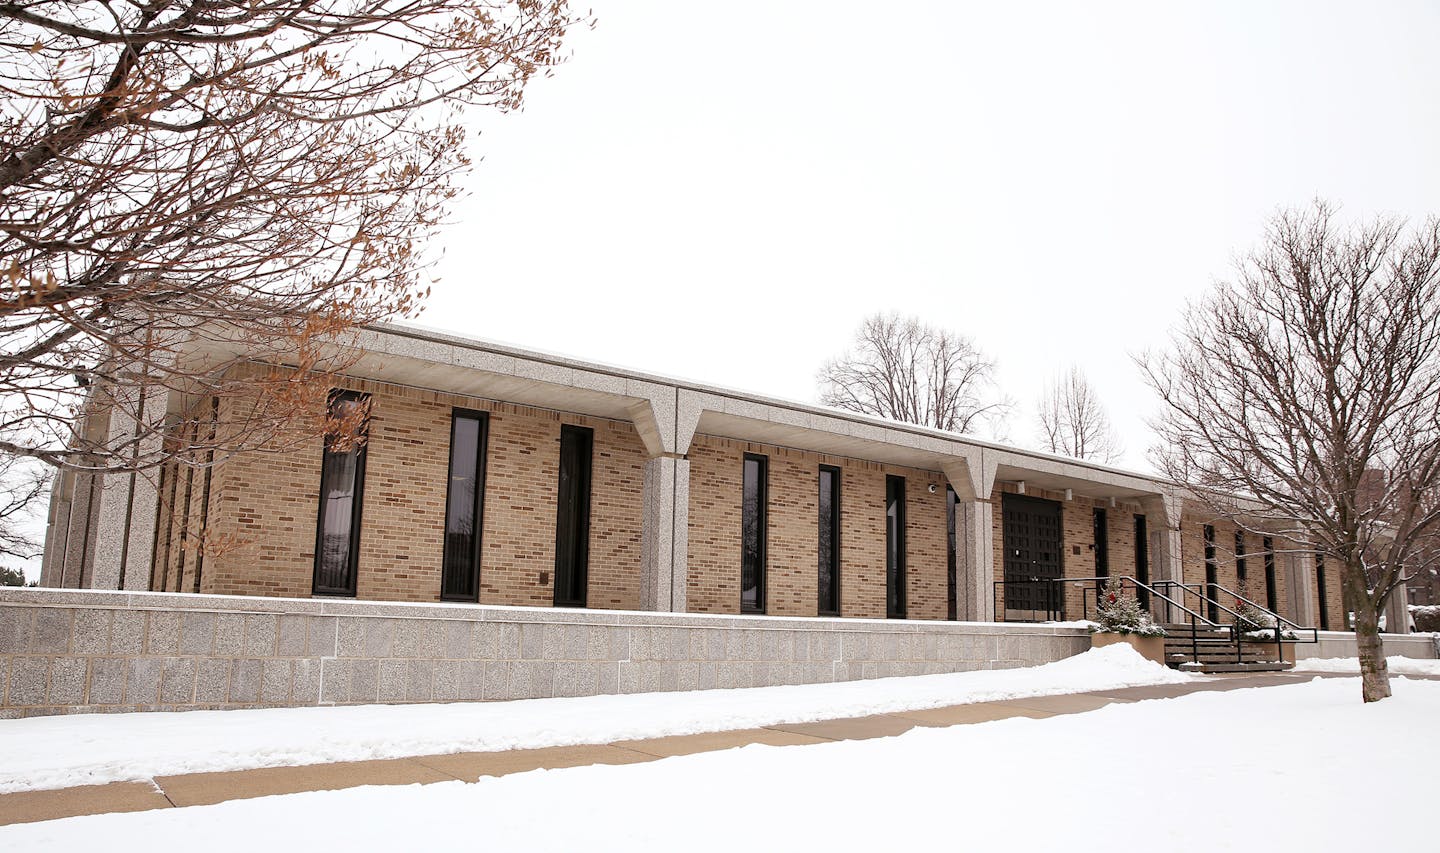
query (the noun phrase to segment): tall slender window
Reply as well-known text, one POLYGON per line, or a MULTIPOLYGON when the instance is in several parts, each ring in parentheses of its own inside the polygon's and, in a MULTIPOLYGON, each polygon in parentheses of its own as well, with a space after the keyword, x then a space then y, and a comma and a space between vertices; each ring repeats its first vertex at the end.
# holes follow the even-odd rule
POLYGON ((1242 594, 1248 597, 1251 593, 1247 586, 1247 567, 1245 553, 1245 541, 1243 531, 1237 528, 1234 534, 1235 559, 1238 590, 1242 594))
POLYGON ((768 457, 755 454, 745 454, 743 459, 742 514, 741 611, 748 613, 763 613, 765 609, 766 535, 767 521, 767 479, 768 457))
POLYGON ((906 593, 905 496, 905 478, 897 476, 886 476, 886 547, 887 589, 887 618, 906 618, 906 593))
POLYGON ((457 409, 453 411, 442 566, 441 599, 478 602, 486 444, 488 417, 484 412, 457 409))
POLYGON ((1097 577, 1108 578, 1109 574, 1108 549, 1108 522, 1107 511, 1103 508, 1095 508, 1093 512, 1093 547, 1095 567, 1095 573, 1097 577))
POLYGON ((315 594, 355 596, 364 478, 367 449, 366 433, 370 406, 369 395, 348 391, 334 391, 330 397, 329 416, 334 429, 325 438, 317 529, 313 590, 315 594))
POLYGON ((840 481, 841 473, 838 467, 822 465, 819 469, 818 552, 818 614, 824 616, 838 616, 840 612, 840 481))
MULTIPOLYGON (((1148 557, 1148 536, 1146 515, 1141 514, 1134 514, 1134 521, 1135 533, 1134 537, 1135 563, 1136 578, 1139 582, 1148 586, 1150 579, 1148 557)), ((1137 597, 1142 607, 1149 609, 1150 602, 1148 590, 1140 589, 1137 597)))
POLYGON ((1315 562, 1317 592, 1319 600, 1319 626, 1321 630, 1330 630, 1330 622, 1328 608, 1327 581, 1326 576, 1324 555, 1318 552, 1314 556, 1315 562))
POLYGON ((1273 612, 1278 613, 1278 601, 1275 557, 1273 539, 1267 536, 1262 540, 1266 593, 1266 607, 1273 612))
POLYGON ((1211 622, 1219 622, 1218 600, 1219 594, 1217 587, 1218 581, 1218 571, 1215 540, 1215 531, 1213 525, 1205 525, 1203 529, 1204 542, 1205 594, 1208 600, 1207 606, 1208 618, 1211 622))
POLYGON ((562 424, 558 484, 554 592, 554 606, 585 607, 587 600, 588 570, 588 550, 593 440, 593 429, 562 424))
POLYGON ((958 620, 957 559, 957 496, 953 488, 947 485, 946 490, 947 516, 947 619, 953 621, 958 620))

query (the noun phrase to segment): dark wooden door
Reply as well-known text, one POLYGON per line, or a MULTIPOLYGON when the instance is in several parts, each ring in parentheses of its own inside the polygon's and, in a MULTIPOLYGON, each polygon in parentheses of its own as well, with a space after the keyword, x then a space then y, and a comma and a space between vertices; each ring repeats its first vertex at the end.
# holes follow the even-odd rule
POLYGON ((1006 493, 1002 498, 1005 605, 1007 611, 1030 611, 1032 615, 1015 614, 1021 618, 1063 618, 1063 596, 1055 585, 1047 581, 1063 577, 1061 505, 1056 502, 1006 493))

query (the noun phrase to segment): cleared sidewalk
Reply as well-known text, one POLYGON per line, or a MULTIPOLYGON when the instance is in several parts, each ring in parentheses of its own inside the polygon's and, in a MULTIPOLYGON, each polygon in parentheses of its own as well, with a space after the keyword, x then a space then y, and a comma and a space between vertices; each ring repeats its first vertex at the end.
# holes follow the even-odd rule
POLYGON ((0 825, 34 822, 73 816, 192 806, 265 796, 371 785, 407 785, 459 780, 473 782, 481 777, 598 764, 628 764, 757 744, 791 746, 899 735, 916 727, 945 727, 1021 717, 1037 719, 1096 710, 1110 704, 1177 697, 1196 692, 1289 684, 1313 679, 1318 673, 1221 676, 1186 684, 1131 688, 949 706, 934 709, 603 744, 508 751, 455 753, 370 761, 336 763, 155 777, 151 782, 127 782, 0 795, 0 825))

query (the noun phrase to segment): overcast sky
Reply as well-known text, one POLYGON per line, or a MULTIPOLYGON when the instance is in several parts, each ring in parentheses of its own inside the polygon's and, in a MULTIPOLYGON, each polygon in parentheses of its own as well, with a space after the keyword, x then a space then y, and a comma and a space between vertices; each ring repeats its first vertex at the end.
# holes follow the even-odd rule
POLYGON ((1184 303, 1226 274, 1233 256, 1253 243, 1273 210, 1324 195, 1353 217, 1385 211, 1418 218, 1440 209, 1440 4, 1429 2, 1038 3, 650 2, 596 0, 594 30, 571 34, 572 61, 532 87, 523 113, 479 118, 470 195, 443 234, 434 295, 420 323, 461 333, 803 401, 816 400, 815 372, 824 359, 842 350, 864 314, 893 309, 969 335, 998 362, 1004 389, 1022 405, 1009 427, 1012 443, 1034 443, 1034 401, 1043 383, 1072 361, 1097 385, 1126 444, 1125 466, 1143 468, 1153 401, 1132 362, 1132 354, 1161 343, 1184 303))

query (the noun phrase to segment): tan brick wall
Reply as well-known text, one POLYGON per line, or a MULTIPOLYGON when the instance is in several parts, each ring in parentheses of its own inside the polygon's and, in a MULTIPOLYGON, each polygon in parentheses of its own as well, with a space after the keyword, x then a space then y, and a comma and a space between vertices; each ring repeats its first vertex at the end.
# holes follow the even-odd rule
MULTIPOLYGON (((1236 523, 1228 519, 1217 519, 1192 506, 1188 506, 1182 518, 1182 563, 1185 581, 1192 584, 1204 584, 1206 580, 1204 554, 1204 526, 1211 523, 1215 529, 1215 548, 1218 583, 1231 590, 1240 591, 1236 561, 1235 544, 1236 523)), ((1262 605, 1266 604, 1265 565, 1262 552, 1263 535, 1247 531, 1245 538, 1247 586, 1250 598, 1262 605)), ((1288 602, 1288 589, 1284 555, 1276 557, 1275 571, 1278 613, 1293 620, 1295 616, 1288 602)), ((1282 537, 1275 536, 1273 545, 1278 552, 1294 546, 1282 537)), ((1219 602, 1234 609, 1235 601, 1223 596, 1219 602)), ((1221 611, 1221 621, 1228 621, 1228 614, 1221 611)), ((1197 602, 1189 599, 1186 606, 1194 607, 1197 602)))
POLYGON ((885 476, 891 474, 906 477, 908 618, 943 619, 947 616, 945 484, 941 473, 897 467, 779 447, 702 435, 696 436, 690 451, 689 563, 687 577, 687 605, 691 612, 739 613, 742 458, 747 451, 768 457, 766 612, 771 615, 814 616, 818 610, 818 471, 821 464, 841 468, 841 616, 884 619, 886 612, 885 559, 885 476))
MULTIPOLYGON (((631 424, 359 380, 346 382, 344 387, 372 394, 357 585, 357 598, 406 601, 439 601, 444 519, 452 410, 457 407, 489 412, 482 536, 481 603, 548 606, 553 600, 555 508, 561 423, 594 428, 588 602, 590 607, 634 609, 638 603, 644 449, 631 424)), ((207 561, 201 590, 212 593, 305 596, 311 594, 322 444, 318 438, 306 450, 285 453, 247 452, 217 466, 212 490, 214 527, 236 542, 227 553, 207 561)))

